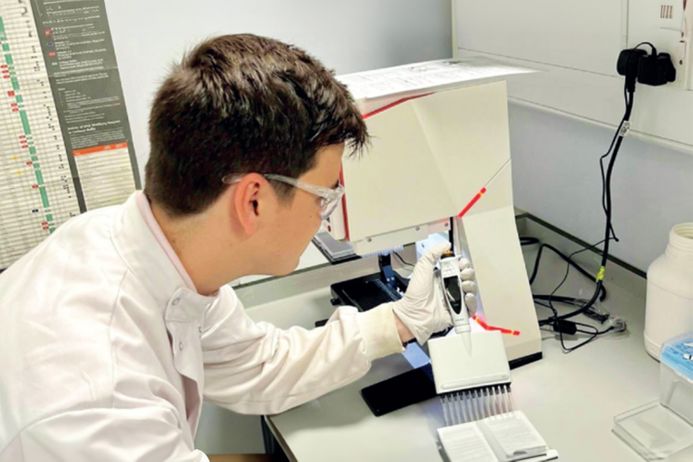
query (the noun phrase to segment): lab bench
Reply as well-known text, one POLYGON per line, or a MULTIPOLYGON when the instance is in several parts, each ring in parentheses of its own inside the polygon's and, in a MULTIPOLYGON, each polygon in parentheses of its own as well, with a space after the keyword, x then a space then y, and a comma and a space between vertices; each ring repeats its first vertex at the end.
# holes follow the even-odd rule
MULTIPOLYGON (((512 370, 512 392, 515 408, 524 411, 550 446, 559 451, 561 461, 642 461, 640 457, 611 431, 614 416, 657 399, 659 363, 647 355, 643 346, 643 334, 645 306, 645 278, 610 262, 607 268, 608 297, 600 306, 628 323, 628 332, 602 336, 589 344, 565 355, 554 332, 542 331, 543 359, 512 370)), ((412 369, 405 355, 394 355, 376 361, 366 376, 354 383, 284 413, 264 418, 266 426, 289 460, 304 462, 343 461, 429 461, 440 460, 436 442, 436 429, 443 425, 442 408, 437 397, 380 417, 374 417, 360 395, 361 388, 412 369)), ((325 266, 286 278, 239 290, 241 298, 260 302, 247 309, 253 319, 271 321, 281 327, 297 324, 310 327, 314 321, 328 317, 332 310, 329 283, 377 270, 377 263, 366 259, 337 266, 325 266), (273 285, 270 292, 279 296, 273 301, 265 300, 268 284, 273 285)), ((547 293, 559 282, 565 270, 565 263, 553 254, 545 252, 533 291, 547 293)), ((524 220, 519 227, 522 234, 531 234, 568 252, 580 246, 530 220, 524 220)), ((589 298, 594 284, 572 270, 560 293, 589 298)), ((594 267, 595 257, 586 252, 577 258, 583 264, 594 267)), ((534 262, 535 249, 530 246, 524 249, 528 268, 534 262)), ((550 313, 538 306, 537 313, 540 319, 550 313)))

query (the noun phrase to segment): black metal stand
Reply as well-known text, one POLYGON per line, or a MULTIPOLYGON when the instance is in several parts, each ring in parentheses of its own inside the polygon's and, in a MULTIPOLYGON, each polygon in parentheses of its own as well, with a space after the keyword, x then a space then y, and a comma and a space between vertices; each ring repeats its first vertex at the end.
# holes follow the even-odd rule
POLYGON ((263 440, 265 449, 265 453, 271 456, 272 462, 290 462, 288 458, 269 427, 265 421, 265 417, 260 417, 263 440))
POLYGON ((357 307, 361 311, 366 311, 383 303, 399 300, 407 289, 408 281, 392 269, 390 255, 380 255, 379 260, 380 272, 331 285, 332 299, 333 305, 348 305, 357 307))

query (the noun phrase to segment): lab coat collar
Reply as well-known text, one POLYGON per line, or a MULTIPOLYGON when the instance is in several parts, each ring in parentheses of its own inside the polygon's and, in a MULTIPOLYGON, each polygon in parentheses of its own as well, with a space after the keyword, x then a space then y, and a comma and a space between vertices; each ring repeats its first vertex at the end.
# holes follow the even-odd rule
POLYGON ((159 226, 155 223, 148 225, 137 204, 138 196, 144 194, 140 191, 136 191, 128 199, 122 207, 120 214, 116 214, 112 227, 112 237, 114 244, 130 270, 148 289, 165 312, 166 320, 182 322, 193 321, 200 321, 206 309, 216 300, 216 296, 205 296, 198 293, 186 283, 186 277, 180 273, 176 266, 163 247, 168 244, 161 233, 158 241, 156 230, 152 230, 150 226, 159 226), (158 242, 163 238, 165 242, 158 242))

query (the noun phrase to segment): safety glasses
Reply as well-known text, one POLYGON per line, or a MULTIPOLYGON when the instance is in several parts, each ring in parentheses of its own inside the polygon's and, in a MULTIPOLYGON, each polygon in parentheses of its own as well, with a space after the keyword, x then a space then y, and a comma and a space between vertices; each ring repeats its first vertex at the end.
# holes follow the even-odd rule
MULTIPOLYGON (((328 218, 334 211, 338 205, 344 193, 344 188, 342 184, 334 188, 328 188, 308 183, 286 176, 274 174, 262 174, 266 179, 281 182, 302 190, 320 198, 320 215, 323 220, 328 218)), ((221 181, 227 184, 232 184, 240 181, 241 176, 235 175, 230 175, 224 177, 221 181)))

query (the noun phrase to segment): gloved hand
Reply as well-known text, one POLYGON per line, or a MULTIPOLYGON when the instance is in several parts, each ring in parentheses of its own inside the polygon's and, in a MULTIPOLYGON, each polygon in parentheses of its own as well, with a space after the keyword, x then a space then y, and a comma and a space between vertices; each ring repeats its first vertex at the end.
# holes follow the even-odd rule
POLYGON ((433 333, 441 331, 450 326, 452 322, 449 312, 443 300, 443 294, 439 279, 435 275, 435 265, 440 258, 450 247, 450 243, 443 243, 433 247, 429 252, 420 259, 415 266, 406 292, 402 299, 392 303, 392 309, 400 320, 415 337, 418 343, 423 345, 433 333))
POLYGON ((475 273, 470 261, 465 258, 460 258, 459 262, 461 283, 462 290, 464 294, 464 303, 468 310, 471 318, 477 310, 477 300, 476 296, 477 290, 477 285, 475 281, 475 273))

